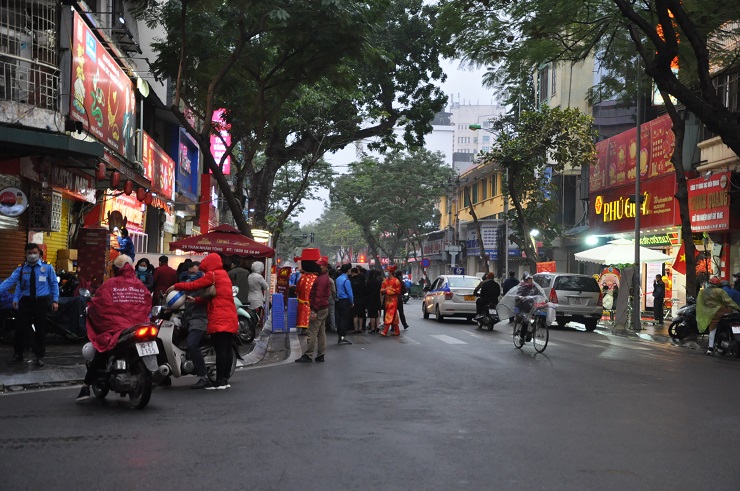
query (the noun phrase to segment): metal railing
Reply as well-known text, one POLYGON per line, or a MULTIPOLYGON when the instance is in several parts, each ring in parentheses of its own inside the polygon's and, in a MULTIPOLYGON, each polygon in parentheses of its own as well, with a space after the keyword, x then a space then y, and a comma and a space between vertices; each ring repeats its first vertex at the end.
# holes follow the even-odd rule
POLYGON ((5 55, 0 55, 0 99, 32 105, 41 108, 52 110, 58 110, 59 85, 60 81, 59 71, 54 68, 27 60, 5 55))

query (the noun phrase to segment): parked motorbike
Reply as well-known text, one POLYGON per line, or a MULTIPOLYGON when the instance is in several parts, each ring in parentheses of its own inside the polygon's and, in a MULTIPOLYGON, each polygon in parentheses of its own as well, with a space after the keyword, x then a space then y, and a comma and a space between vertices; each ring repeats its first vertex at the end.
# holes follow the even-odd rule
POLYGON ((717 354, 728 356, 733 356, 740 359, 740 312, 735 311, 722 316, 718 324, 714 342, 714 347, 717 354))
POLYGON ((696 301, 694 297, 687 297, 686 304, 677 311, 676 316, 668 328, 668 332, 671 337, 676 340, 682 340, 687 337, 699 335, 696 317, 696 301))
POLYGON ((257 313, 247 306, 242 304, 237 295, 239 291, 239 287, 233 286, 232 289, 234 300, 236 306, 239 323, 239 329, 237 337, 241 344, 245 345, 253 342, 256 336, 257 328, 260 323, 260 319, 257 313))
MULTIPOLYGON (((150 322, 136 325, 126 329, 122 332, 115 347, 106 353, 107 358, 104 370, 99 370, 91 387, 95 397, 103 400, 111 389, 122 397, 129 397, 129 406, 136 409, 143 409, 149 402, 152 390, 152 373, 158 370, 157 357, 159 352, 157 341, 158 328, 150 322)), ((89 366, 95 354, 95 349, 89 341, 82 349, 83 354, 89 366)))
POLYGON ((486 306, 482 315, 476 318, 476 320, 479 329, 487 328, 492 331, 495 325, 500 322, 500 318, 497 312, 495 304, 491 303, 486 306))
MULTIPOLYGON (((154 306, 151 312, 152 320, 158 324, 158 344, 161 349, 157 361, 159 365, 156 377, 158 381, 170 376, 178 378, 187 375, 193 375, 195 366, 190 357, 187 347, 187 331, 182 323, 183 309, 175 310, 168 309, 164 306, 154 306)), ((201 337, 200 348, 204 358, 207 376, 211 382, 215 383, 217 377, 216 370, 216 356, 211 337, 205 334, 201 337)), ((229 376, 233 375, 236 367, 236 359, 243 359, 238 349, 238 342, 234 336, 233 347, 234 354, 229 372, 229 376)))

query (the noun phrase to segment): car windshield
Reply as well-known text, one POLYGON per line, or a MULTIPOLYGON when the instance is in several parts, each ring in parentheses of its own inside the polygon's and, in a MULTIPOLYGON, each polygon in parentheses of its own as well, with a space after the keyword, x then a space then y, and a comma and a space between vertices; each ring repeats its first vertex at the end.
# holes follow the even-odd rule
POLYGON ((552 278, 551 276, 538 275, 534 275, 534 280, 538 285, 544 289, 544 288, 548 288, 551 286, 552 278))
POLYGON ((598 284, 594 278, 585 276, 561 276, 557 278, 555 289, 558 290, 574 291, 593 292, 600 292, 598 284))
POLYGON ((479 278, 471 277, 448 277, 448 286, 451 288, 475 288, 480 282, 479 278))

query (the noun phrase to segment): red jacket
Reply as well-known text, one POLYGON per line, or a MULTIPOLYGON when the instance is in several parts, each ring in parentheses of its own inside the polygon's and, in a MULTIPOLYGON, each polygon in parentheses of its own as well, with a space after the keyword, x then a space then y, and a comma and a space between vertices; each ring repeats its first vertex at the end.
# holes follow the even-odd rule
MULTIPOLYGON (((154 270, 153 277, 154 282, 153 291, 155 295, 163 294, 168 289, 177 282, 177 274, 174 269, 165 264, 160 266, 154 270)), ((159 299, 158 295, 155 299, 159 299)))
POLYGON ((216 289, 216 296, 208 301, 207 310, 208 322, 207 333, 222 332, 238 333, 238 320, 232 290, 232 283, 227 273, 223 268, 221 257, 215 253, 210 253, 201 263, 199 269, 204 272, 204 276, 192 282, 179 282, 174 285, 174 290, 187 291, 194 291, 209 287, 215 283, 216 289))
POLYGON ((312 311, 317 312, 320 310, 328 308, 328 300, 331 293, 331 287, 330 282, 332 281, 326 272, 318 275, 311 288, 309 302, 312 311))
POLYGON ((122 330, 137 324, 148 322, 151 309, 151 294, 144 284, 138 280, 133 269, 129 264, 125 264, 118 272, 116 276, 103 283, 98 290, 88 306, 86 326, 88 337, 97 351, 104 352, 114 348, 122 330))

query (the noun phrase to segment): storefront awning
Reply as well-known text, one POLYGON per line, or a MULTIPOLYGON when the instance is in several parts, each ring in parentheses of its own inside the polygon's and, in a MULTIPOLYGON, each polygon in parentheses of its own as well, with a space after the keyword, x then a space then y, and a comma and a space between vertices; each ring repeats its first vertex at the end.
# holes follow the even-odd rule
POLYGON ((17 157, 26 156, 32 153, 52 153, 57 156, 75 157, 81 159, 99 159, 103 156, 104 148, 101 143, 78 140, 63 134, 43 131, 37 129, 0 126, 0 150, 5 157, 17 157))

